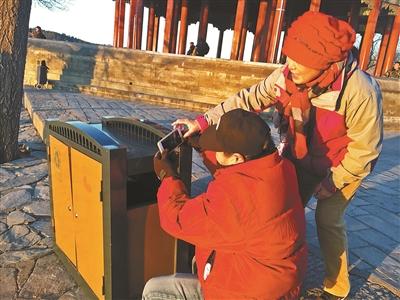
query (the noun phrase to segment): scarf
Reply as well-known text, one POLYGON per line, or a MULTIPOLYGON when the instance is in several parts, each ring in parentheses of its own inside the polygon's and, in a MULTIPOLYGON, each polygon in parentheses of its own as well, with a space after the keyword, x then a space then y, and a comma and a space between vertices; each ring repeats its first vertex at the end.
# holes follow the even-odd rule
POLYGON ((311 103, 311 99, 320 95, 327 91, 335 80, 339 77, 345 65, 345 60, 331 64, 329 68, 325 70, 315 79, 308 83, 300 85, 296 85, 292 80, 291 74, 286 67, 284 71, 286 89, 281 89, 281 97, 276 107, 280 115, 283 117, 279 125, 279 133, 286 132, 286 141, 291 148, 292 155, 297 159, 302 159, 308 154, 306 126, 310 118, 311 103))

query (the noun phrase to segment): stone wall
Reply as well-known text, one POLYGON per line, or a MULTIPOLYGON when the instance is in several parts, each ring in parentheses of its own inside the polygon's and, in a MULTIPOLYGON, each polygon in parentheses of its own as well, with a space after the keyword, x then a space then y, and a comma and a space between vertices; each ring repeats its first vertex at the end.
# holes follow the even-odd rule
POLYGON ((247 87, 260 80, 273 71, 278 66, 273 64, 249 63, 219 59, 211 59, 181 55, 161 54, 152 52, 123 49, 118 49, 110 47, 42 40, 30 39, 29 44, 25 75, 25 84, 32 85, 36 84, 36 70, 39 61, 44 60, 50 69, 47 77, 54 82, 55 87, 68 90, 78 90, 98 95, 114 97, 124 99, 136 99, 182 105, 187 107, 198 108, 212 106, 242 88, 247 87))
MULTIPOLYGON (((127 99, 147 101, 203 110, 213 106, 242 88, 248 87, 261 80, 272 72, 279 65, 274 64, 234 61, 229 60, 156 53, 147 51, 132 50, 102 46, 33 39, 29 39, 28 54, 25 73, 25 84, 32 85, 36 84, 37 63, 44 59, 50 69, 48 76, 56 88, 81 92, 118 99, 127 99)), ((398 80, 394 80, 379 78, 379 82, 384 96, 385 117, 397 120, 400 116, 400 108, 398 97, 400 93, 400 85, 398 80)))

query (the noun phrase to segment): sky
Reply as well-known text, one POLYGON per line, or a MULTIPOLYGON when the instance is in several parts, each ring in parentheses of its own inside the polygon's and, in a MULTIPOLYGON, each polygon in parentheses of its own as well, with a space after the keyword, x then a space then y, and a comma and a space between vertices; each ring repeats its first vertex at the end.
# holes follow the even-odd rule
MULTIPOLYGON (((65 10, 50 10, 41 6, 34 0, 32 6, 29 26, 32 28, 40 25, 43 30, 56 31, 54 32, 63 33, 89 42, 107 45, 112 45, 114 28, 114 22, 115 2, 111 0, 70 0, 65 10)), ((207 42, 210 46, 209 57, 216 57, 219 30, 209 23, 207 37, 207 42)), ((233 30, 227 30, 224 34, 224 38, 222 48, 222 58, 229 58, 233 34, 233 30)), ((188 30, 188 36, 186 49, 188 49, 190 41, 197 42, 198 23, 189 25, 188 30)), ((254 35, 248 32, 247 36, 244 57, 244 61, 249 61, 251 53, 254 35)), ((124 39, 125 47, 127 42, 129 11, 129 4, 127 4, 125 9, 126 13, 125 20, 125 37, 124 39)), ((159 41, 162 41, 164 31, 165 21, 162 17, 160 21, 159 37, 159 41)), ((147 32, 147 23, 148 9, 145 7, 144 14, 143 23, 144 32, 147 32)), ((145 48, 146 44, 145 39, 147 34, 143 34, 142 48, 145 48)), ((162 42, 158 42, 159 47, 158 51, 161 52, 162 42)))
POLYGON ((111 0, 69 0, 69 4, 65 10, 54 9, 50 10, 41 6, 34 0, 32 6, 29 25, 31 29, 36 26, 41 26, 43 30, 53 31, 73 36, 89 42, 104 44, 112 44, 113 37, 114 15, 114 2, 111 0))

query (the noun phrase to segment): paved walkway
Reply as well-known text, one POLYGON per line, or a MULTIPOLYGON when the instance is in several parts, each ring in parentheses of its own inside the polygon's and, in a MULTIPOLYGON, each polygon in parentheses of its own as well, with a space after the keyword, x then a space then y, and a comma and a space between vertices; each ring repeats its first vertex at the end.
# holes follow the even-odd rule
MULTIPOLYGON (((42 135, 43 119, 50 118, 98 122, 102 116, 108 115, 133 117, 147 119, 167 126, 178 117, 194 117, 197 113, 183 110, 150 105, 138 102, 117 101, 79 94, 32 90, 27 89, 25 95, 25 108, 22 113, 19 140, 30 147, 31 153, 20 159, 0 165, 0 299, 86 299, 81 290, 65 270, 53 251, 47 162, 45 148, 37 131, 42 135)), ((400 208, 399 201, 400 183, 399 179, 400 169, 400 133, 386 132, 382 154, 374 173, 368 177, 347 211, 346 220, 348 231, 352 288, 349 299, 399 299, 400 293, 400 246, 400 208)), ((323 270, 316 233, 314 217, 315 201, 311 201, 306 210, 310 253, 308 274, 304 289, 320 286, 323 275, 323 270)), ((192 178, 194 194, 200 193, 210 179, 198 156, 194 154, 193 174, 192 178)), ((304 292, 304 300, 314 291, 304 292)))

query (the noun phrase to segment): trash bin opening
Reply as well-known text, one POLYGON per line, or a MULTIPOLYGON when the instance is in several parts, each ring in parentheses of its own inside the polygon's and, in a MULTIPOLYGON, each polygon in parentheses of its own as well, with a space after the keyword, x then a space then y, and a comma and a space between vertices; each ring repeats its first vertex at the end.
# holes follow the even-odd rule
POLYGON ((128 176, 127 181, 127 209, 134 208, 140 206, 146 205, 158 202, 156 197, 158 188, 160 183, 154 172, 149 172, 131 176, 128 176))

